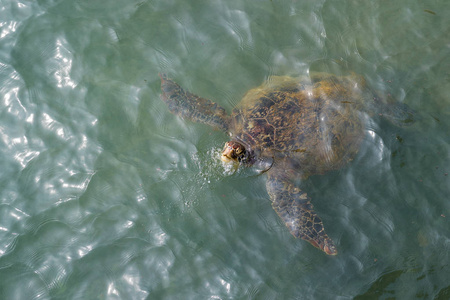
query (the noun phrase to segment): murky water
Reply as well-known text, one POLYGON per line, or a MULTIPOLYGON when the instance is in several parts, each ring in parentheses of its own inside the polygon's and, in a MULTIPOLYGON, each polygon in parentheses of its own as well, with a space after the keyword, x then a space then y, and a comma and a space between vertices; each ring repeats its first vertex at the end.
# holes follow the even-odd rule
POLYGON ((442 299, 450 298, 450 175, 450 12, 446 1, 206 1, 41 1, 3 1, 0 13, 0 278, 1 299, 442 299), (294 239, 271 207, 265 188, 265 178, 244 170, 230 175, 216 158, 227 138, 224 133, 174 117, 160 99, 158 72, 166 72, 189 90, 217 102, 230 111, 247 91, 273 75, 304 75, 315 70, 342 74, 352 71, 364 76, 371 87, 417 110, 417 121, 412 126, 398 127, 379 117, 369 122, 368 134, 357 158, 344 169, 302 182, 340 253, 331 258, 303 241, 294 239))

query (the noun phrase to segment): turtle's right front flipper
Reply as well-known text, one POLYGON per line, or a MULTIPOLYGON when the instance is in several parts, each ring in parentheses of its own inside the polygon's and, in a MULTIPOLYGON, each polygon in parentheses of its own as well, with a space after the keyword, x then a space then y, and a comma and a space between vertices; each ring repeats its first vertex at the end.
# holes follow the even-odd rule
POLYGON ((337 251, 333 242, 325 232, 322 221, 313 209, 313 205, 310 202, 307 194, 294 185, 290 178, 286 174, 290 171, 279 168, 268 170, 268 176, 266 184, 267 191, 271 199, 273 208, 284 222, 286 226, 294 237, 303 239, 320 249, 329 255, 336 255, 337 251))
POLYGON ((167 104, 170 111, 175 114, 181 117, 195 122, 204 123, 218 128, 225 131, 228 131, 229 125, 229 117, 224 109, 213 102, 207 99, 202 98, 187 91, 182 88, 165 74, 159 74, 161 81, 161 91, 162 89, 161 99, 167 104))

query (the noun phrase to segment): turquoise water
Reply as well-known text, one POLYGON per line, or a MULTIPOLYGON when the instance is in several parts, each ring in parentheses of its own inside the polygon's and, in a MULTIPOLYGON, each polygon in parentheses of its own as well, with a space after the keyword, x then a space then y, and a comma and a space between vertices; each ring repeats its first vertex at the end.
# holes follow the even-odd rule
POLYGON ((133 1, 2 1, 0 16, 0 299, 450 299, 450 135, 450 12, 447 0, 425 1, 211 1, 183 0, 133 1), (344 169, 302 182, 340 253, 331 258, 303 241, 293 239, 271 207, 262 177, 250 172, 226 173, 216 157, 227 138, 224 133, 174 117, 160 99, 158 72, 165 72, 191 91, 218 102, 230 112, 246 91, 273 75, 303 75, 313 71, 344 73, 351 71, 364 75, 371 87, 417 110, 417 123, 400 128, 380 118, 373 119, 358 157, 344 169))

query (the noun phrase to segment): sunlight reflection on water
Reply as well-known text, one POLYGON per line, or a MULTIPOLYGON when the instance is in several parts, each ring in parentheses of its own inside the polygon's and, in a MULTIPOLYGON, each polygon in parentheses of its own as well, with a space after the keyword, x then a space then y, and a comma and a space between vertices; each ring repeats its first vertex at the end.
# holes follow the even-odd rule
POLYGON ((192 1, 63 1, 5 2, 0 23, 0 163, 0 289, 5 299, 87 299, 102 298, 209 299, 263 298, 272 299, 338 299, 395 297, 401 299, 445 297, 448 293, 449 204, 449 102, 447 34, 450 24, 443 9, 446 1, 405 2, 377 2, 219 1, 208 2, 192 1), (370 87, 415 109, 421 118, 409 127, 400 127, 377 116, 366 116, 367 134, 357 157, 347 167, 323 176, 314 176, 301 183, 338 244, 340 255, 331 259, 302 241, 293 239, 272 209, 265 188, 265 175, 255 170, 235 169, 219 160, 226 135, 171 115, 159 97, 160 90, 157 73, 168 72, 190 90, 213 100, 231 111, 247 90, 276 75, 302 75, 318 71, 362 74, 370 87))

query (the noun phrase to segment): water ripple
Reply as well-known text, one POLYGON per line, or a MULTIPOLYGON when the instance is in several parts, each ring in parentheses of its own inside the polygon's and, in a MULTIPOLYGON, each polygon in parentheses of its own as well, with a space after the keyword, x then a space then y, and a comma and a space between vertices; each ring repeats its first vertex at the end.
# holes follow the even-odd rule
POLYGON ((5 2, 0 13, 0 166, 0 289, 5 299, 131 298, 136 299, 233 299, 237 298, 286 299, 308 297, 312 299, 401 296, 412 298, 422 295, 437 298, 448 294, 449 200, 448 83, 448 20, 441 11, 445 1, 397 2, 261 1, 90 1, 45 0, 26 2, 5 2), (423 118, 410 128, 398 127, 377 116, 365 116, 368 131, 358 156, 346 168, 301 182, 338 245, 340 256, 329 258, 304 242, 294 239, 274 212, 264 188, 264 177, 248 171, 230 172, 217 160, 226 135, 171 115, 158 97, 160 88, 156 73, 166 71, 194 92, 214 100, 230 111, 246 91, 273 75, 303 75, 316 70, 340 73, 351 71, 363 74, 382 99, 391 97, 418 110, 423 118))

